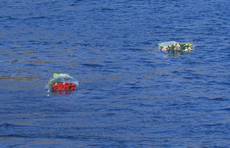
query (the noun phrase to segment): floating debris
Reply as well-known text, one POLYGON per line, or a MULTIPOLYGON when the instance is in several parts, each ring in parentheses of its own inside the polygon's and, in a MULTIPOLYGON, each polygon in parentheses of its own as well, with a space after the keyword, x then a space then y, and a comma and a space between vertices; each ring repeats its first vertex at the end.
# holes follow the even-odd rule
POLYGON ((179 43, 174 41, 170 41, 168 42, 164 42, 159 44, 159 47, 161 51, 165 52, 169 52, 173 53, 178 52, 184 53, 191 52, 193 49, 193 44, 191 43, 179 43))
POLYGON ((72 77, 68 74, 62 73, 55 73, 54 72, 53 77, 49 82, 48 84, 49 90, 49 92, 72 92, 77 90, 79 86, 79 82, 72 77))

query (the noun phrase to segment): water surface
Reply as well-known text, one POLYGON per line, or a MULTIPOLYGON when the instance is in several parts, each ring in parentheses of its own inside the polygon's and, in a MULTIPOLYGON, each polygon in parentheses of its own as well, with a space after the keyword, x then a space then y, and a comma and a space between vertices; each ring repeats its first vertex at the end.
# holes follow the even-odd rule
POLYGON ((229 43, 230 35, 230 14, 229 10, 230 0, 199 0, 195 2, 190 0, 142 0, 119 0, 115 1, 97 0, 68 0, 64 1, 52 0, 26 0, 22 1, 16 0, 2 0, 0 6, 0 102, 0 147, 7 147, 143 147, 227 147, 230 143, 230 121, 229 117, 230 109, 230 73, 229 69, 230 63, 230 47, 229 43), (69 73, 80 81, 80 87, 77 93, 69 95, 55 95, 47 96, 45 85, 54 72, 60 72, 69 73), (172 40, 183 42, 193 42, 196 47, 192 54, 183 55, 176 57, 171 57, 160 52, 157 48, 158 43, 172 40))

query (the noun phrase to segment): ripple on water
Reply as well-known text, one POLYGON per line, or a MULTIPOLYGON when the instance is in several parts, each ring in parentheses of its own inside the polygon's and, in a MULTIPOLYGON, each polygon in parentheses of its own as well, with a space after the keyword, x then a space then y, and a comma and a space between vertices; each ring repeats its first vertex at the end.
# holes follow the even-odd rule
POLYGON ((80 147, 226 147, 230 145, 229 135, 230 131, 229 124, 229 99, 230 93, 229 88, 230 72, 228 68, 230 63, 229 38, 229 0, 197 0, 196 2, 187 0, 141 1, 70 0, 66 1, 49 0, 37 1, 23 1, 7 0, 0 2, 0 26, 1 30, 0 57, 0 146, 5 147, 72 147, 76 145, 80 147), (81 85, 77 93, 69 95, 52 95, 47 98, 45 86, 54 72, 68 73, 80 81, 81 85), (158 43, 172 40, 183 42, 192 42, 196 47, 191 54, 168 55, 159 51, 158 43))

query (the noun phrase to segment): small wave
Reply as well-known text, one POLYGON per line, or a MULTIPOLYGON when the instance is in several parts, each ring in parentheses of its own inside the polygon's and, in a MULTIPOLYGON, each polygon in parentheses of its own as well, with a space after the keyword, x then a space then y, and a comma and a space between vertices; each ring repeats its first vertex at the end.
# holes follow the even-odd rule
POLYGON ((0 128, 13 128, 18 127, 23 125, 19 125, 8 123, 2 123, 1 125, 0 123, 0 128))
POLYGON ((36 65, 43 65, 50 64, 50 62, 41 60, 37 60, 35 61, 31 61, 25 64, 36 65))
POLYGON ((208 127, 212 127, 223 126, 223 124, 221 123, 212 123, 208 124, 203 124, 203 126, 208 127))
POLYGON ((37 78, 39 77, 23 77, 11 76, 13 77, 9 76, 0 76, 0 81, 6 80, 19 81, 31 81, 39 79, 37 78))
POLYGON ((225 107, 227 108, 219 109, 222 111, 230 111, 230 107, 225 107))
POLYGON ((127 48, 124 50, 136 52, 141 51, 145 50, 144 49, 138 48, 127 48))
POLYGON ((44 16, 31 16, 33 17, 28 17, 23 19, 24 21, 31 20, 36 20, 49 19, 48 17, 44 16))
POLYGON ((109 11, 113 11, 117 9, 106 7, 104 7, 100 9, 102 12, 109 11))
POLYGON ((88 67, 92 67, 96 68, 99 67, 103 67, 103 65, 99 64, 93 64, 87 63, 89 64, 81 64, 88 67))
POLYGON ((218 101, 226 101, 228 99, 224 98, 218 97, 217 98, 213 98, 209 100, 218 101))

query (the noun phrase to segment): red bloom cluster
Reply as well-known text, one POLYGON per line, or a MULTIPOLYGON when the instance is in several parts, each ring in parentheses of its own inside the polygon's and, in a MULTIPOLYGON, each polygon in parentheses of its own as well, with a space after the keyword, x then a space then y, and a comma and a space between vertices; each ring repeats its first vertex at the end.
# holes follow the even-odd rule
POLYGON ((56 92, 61 91, 75 91, 77 89, 77 85, 73 83, 54 83, 52 86, 52 91, 56 92))

